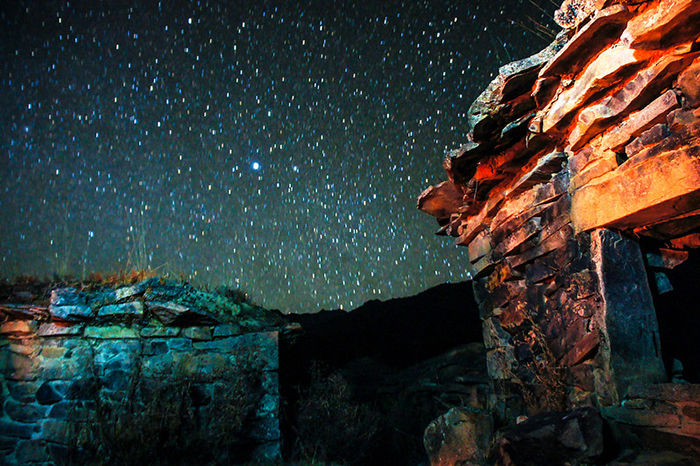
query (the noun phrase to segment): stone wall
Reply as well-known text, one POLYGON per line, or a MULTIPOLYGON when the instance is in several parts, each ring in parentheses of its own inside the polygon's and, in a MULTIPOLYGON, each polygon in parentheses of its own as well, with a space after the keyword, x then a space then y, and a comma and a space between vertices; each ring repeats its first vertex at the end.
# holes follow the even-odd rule
POLYGON ((278 334, 274 319, 267 319, 261 310, 183 285, 152 279, 128 287, 82 291, 71 287, 52 291, 50 304, 0 304, 0 369, 1 373, 0 464, 85 464, 96 460, 128 464, 173 458, 191 465, 209 461, 272 461, 280 458, 278 358, 278 334))
POLYGON ((658 328, 639 239, 650 242, 669 267, 688 257, 688 248, 700 246, 700 167, 697 138, 700 134, 700 3, 689 0, 629 1, 598 0, 587 2, 566 2, 555 16, 564 29, 550 46, 535 56, 500 67, 498 76, 469 108, 467 143, 448 154, 444 162, 448 180, 423 192, 418 208, 438 218, 440 233, 457 237, 457 243, 467 247, 487 345, 489 374, 497 391, 491 406, 501 419, 511 420, 517 415, 589 405, 613 405, 619 403, 630 385, 664 381, 666 377, 660 355, 658 328))

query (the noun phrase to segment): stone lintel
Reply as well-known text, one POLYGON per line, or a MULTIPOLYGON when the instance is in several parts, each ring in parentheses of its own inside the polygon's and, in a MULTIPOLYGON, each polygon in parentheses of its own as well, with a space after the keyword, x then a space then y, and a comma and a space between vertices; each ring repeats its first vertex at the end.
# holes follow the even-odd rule
POLYGON ((623 229, 651 224, 683 214, 692 210, 700 204, 700 169, 699 148, 686 147, 673 151, 667 152, 642 162, 628 170, 617 170, 597 181, 583 187, 572 194, 572 221, 577 232, 603 227, 623 229))

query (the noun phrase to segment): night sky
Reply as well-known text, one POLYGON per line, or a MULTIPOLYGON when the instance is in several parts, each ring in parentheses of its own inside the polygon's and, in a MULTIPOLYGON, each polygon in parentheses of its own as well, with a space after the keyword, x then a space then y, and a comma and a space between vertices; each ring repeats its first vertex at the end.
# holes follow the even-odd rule
POLYGON ((147 267, 200 284, 239 286, 265 307, 297 312, 356 307, 366 301, 410 295, 440 283, 468 279, 466 249, 455 246, 452 239, 435 237, 436 221, 415 208, 421 190, 446 178, 441 165, 445 150, 457 148, 465 139, 464 113, 504 63, 531 55, 546 46, 550 40, 532 31, 538 22, 558 31, 550 17, 559 5, 549 0, 532 0, 312 1, 29 1, 3 0, 0 9, 0 276, 27 274, 48 277, 55 273, 86 274, 147 267))

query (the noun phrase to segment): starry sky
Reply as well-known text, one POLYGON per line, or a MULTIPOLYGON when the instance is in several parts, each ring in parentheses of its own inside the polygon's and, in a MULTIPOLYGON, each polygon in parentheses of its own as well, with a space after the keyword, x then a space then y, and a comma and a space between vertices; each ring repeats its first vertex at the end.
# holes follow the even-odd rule
POLYGON ((457 0, 161 1, 33 1, 3 0, 0 10, 0 276, 105 273, 140 267, 185 277, 194 284, 239 286, 264 307, 297 312, 356 307, 369 300, 412 295, 436 284, 469 279, 466 251, 447 238, 435 237, 435 219, 416 210, 416 198, 423 189, 446 178, 441 165, 445 150, 457 148, 465 139, 464 113, 504 63, 531 55, 550 43, 537 24, 559 31, 551 18, 558 5, 550 0, 457 0))

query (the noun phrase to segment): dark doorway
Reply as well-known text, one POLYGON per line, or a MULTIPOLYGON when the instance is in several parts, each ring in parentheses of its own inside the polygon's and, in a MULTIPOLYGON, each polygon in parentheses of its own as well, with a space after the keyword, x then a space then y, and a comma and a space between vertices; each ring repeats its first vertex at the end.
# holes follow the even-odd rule
POLYGON ((700 250, 694 249, 687 250, 688 258, 681 263, 669 268, 669 261, 660 261, 659 246, 654 247, 645 247, 646 253, 649 279, 659 326, 662 356, 670 380, 679 381, 684 380, 691 383, 700 383, 700 316, 700 250))

